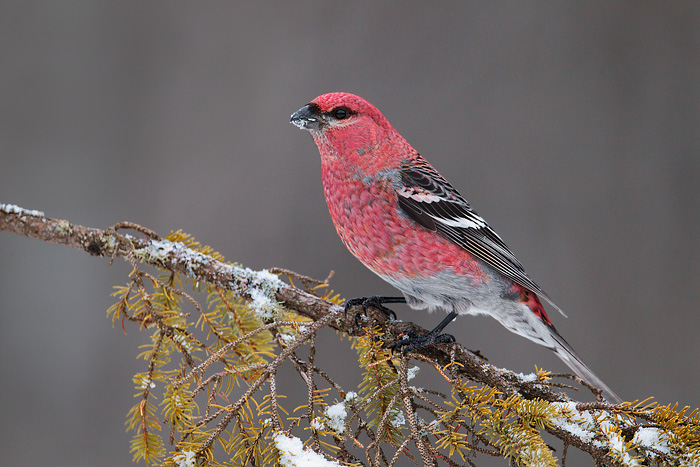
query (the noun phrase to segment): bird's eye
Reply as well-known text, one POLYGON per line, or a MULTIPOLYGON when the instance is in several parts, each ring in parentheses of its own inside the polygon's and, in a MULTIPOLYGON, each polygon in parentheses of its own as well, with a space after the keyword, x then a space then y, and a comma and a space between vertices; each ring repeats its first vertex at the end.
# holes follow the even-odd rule
POLYGON ((346 108, 342 107, 338 108, 333 111, 333 116, 338 120, 342 120, 348 117, 349 113, 349 112, 346 108))

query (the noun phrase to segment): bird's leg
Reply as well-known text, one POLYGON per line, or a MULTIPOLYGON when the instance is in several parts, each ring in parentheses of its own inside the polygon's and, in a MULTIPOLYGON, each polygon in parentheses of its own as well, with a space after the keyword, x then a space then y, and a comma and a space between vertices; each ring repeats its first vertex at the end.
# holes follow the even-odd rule
MULTIPOLYGON (((362 313, 366 316, 368 307, 374 308, 382 312, 391 320, 396 320, 396 315, 394 311, 384 306, 385 303, 406 303, 405 297, 372 296, 368 297, 362 297, 350 299, 346 301, 344 309, 346 319, 348 311, 349 310, 359 305, 362 307, 362 313)), ((358 321, 361 313, 357 313, 355 316, 355 324, 359 326, 358 321)))
POLYGON ((458 314, 452 310, 445 319, 439 323, 436 327, 425 335, 419 336, 412 331, 407 331, 407 337, 403 338, 394 344, 393 350, 399 350, 403 353, 424 348, 434 344, 454 342, 455 338, 449 334, 440 334, 445 327, 456 318, 458 314))

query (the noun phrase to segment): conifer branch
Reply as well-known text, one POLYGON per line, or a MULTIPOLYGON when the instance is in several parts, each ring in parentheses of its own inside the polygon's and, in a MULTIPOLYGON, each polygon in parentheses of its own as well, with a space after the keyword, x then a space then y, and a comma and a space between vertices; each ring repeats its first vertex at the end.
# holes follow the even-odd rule
MULTIPOLYGON (((659 407, 645 403, 613 405, 602 402, 578 404, 555 390, 546 372, 539 372, 534 380, 493 366, 458 344, 439 344, 402 357, 397 371, 386 348, 407 333, 423 334, 427 331, 411 323, 389 322, 381 311, 366 318, 366 327, 357 327, 353 315, 344 316, 342 307, 314 294, 313 287, 325 283, 280 268, 271 271, 301 281, 307 291, 284 282, 269 271, 256 271, 219 261, 216 255, 190 248, 181 242, 166 240, 151 230, 125 221, 105 229, 86 227, 10 205, 0 204, 0 230, 80 249, 96 257, 126 259, 138 272, 130 286, 122 288, 114 316, 157 326, 160 331, 150 354, 148 373, 144 375, 143 412, 154 410, 147 401, 153 376, 168 360, 162 353, 176 351, 185 356, 183 369, 171 382, 172 400, 193 399, 205 389, 220 388, 228 374, 248 374, 248 390, 234 403, 209 413, 216 390, 211 390, 204 419, 190 425, 179 446, 196 445, 199 458, 210 460, 212 446, 264 383, 271 385, 267 410, 275 432, 282 432, 278 392, 274 377, 280 365, 289 360, 307 385, 308 399, 304 415, 295 419, 284 433, 288 433, 304 419, 311 424, 319 400, 313 375, 320 375, 344 398, 342 390, 325 371, 314 366, 315 332, 326 326, 348 335, 363 339, 364 369, 388 368, 391 382, 377 370, 375 384, 362 404, 351 403, 354 412, 335 436, 339 459, 361 465, 342 442, 348 438, 356 446, 363 446, 357 438, 363 433, 371 440, 366 449, 369 465, 395 465, 400 453, 412 457, 406 446, 415 445, 425 466, 442 457, 447 465, 475 465, 463 452, 501 453, 521 464, 533 465, 533 458, 553 460, 551 451, 538 439, 538 428, 562 440, 566 450, 570 445, 590 454, 597 465, 616 466, 629 465, 631 452, 637 450, 647 459, 670 465, 679 465, 678 459, 700 460, 700 417, 697 410, 686 416, 674 406, 659 407), (282 320, 265 323, 236 338, 223 336, 212 315, 199 306, 193 297, 176 287, 138 269, 144 265, 186 277, 196 284, 206 283, 216 289, 208 299, 233 312, 236 305, 229 301, 238 296, 261 308, 280 305, 314 322, 299 331, 293 345, 284 343, 279 328, 299 324, 282 320), (171 323, 171 314, 160 314, 147 296, 144 279, 165 292, 166 310, 176 310, 183 299, 193 304, 200 315, 202 330, 206 325, 221 344, 210 348, 182 327, 171 323), (410 358, 429 363, 452 388, 451 409, 428 396, 450 399, 435 391, 420 392, 408 385, 407 365, 410 358), (226 360, 237 347, 258 338, 263 331, 272 333, 280 350, 271 361, 254 361, 248 366, 235 366, 226 360), (410 429, 404 438, 392 440, 392 414, 402 407, 410 429), (662 431, 677 434, 690 451, 675 453, 660 441, 662 431), (660 445, 642 445, 641 429, 658 429, 660 445), (418 421, 419 412, 439 415, 444 430, 418 421), (376 434, 359 414, 373 410, 378 407, 376 434), (206 360, 196 366, 191 355, 191 345, 208 352, 206 360), (207 377, 206 373, 214 362, 223 362, 227 370, 207 377), (299 347, 311 343, 308 362, 295 356, 299 347), (463 464, 448 458, 440 447, 461 453, 463 464), (386 457, 386 442, 399 450, 386 457), (465 380, 483 384, 488 390, 467 385, 465 380), (209 422, 217 424, 213 430, 201 431, 209 422), (124 233, 126 228, 140 233, 139 237, 124 233), (428 433, 441 440, 432 445, 428 433), (351 423, 357 423, 354 436, 350 434, 351 423), (458 432, 460 427, 473 437, 458 432), (481 410, 488 401, 489 411, 481 410)), ((186 423, 191 409, 169 413, 173 421, 170 437, 173 441, 174 422, 186 423)), ((263 429, 243 443, 253 453, 263 434, 263 429)), ((314 428, 312 442, 315 451, 323 451, 323 443, 314 428)), ((144 439, 151 444, 156 438, 144 423, 144 439)), ((565 374, 572 382, 578 378, 565 374)), ((169 458, 175 464, 177 456, 169 458)))
MULTIPOLYGON (((199 282, 205 282, 216 285, 226 290, 240 291, 244 294, 256 281, 250 277, 251 271, 225 264, 176 244, 162 240, 154 232, 132 223, 122 222, 105 229, 92 228, 44 216, 42 212, 32 211, 0 204, 0 231, 9 232, 82 250, 97 257, 130 259, 130 255, 142 264, 186 275, 199 282), (146 232, 150 238, 142 239, 118 231, 124 228, 146 232)), ((434 346, 417 352, 441 366, 445 366, 454 362, 459 367, 458 374, 496 388, 506 394, 520 393, 527 398, 540 398, 553 401, 561 399, 559 394, 538 385, 520 381, 517 377, 489 364, 460 345, 452 352, 445 346, 434 346)), ((276 285, 274 296, 281 305, 315 321, 331 313, 338 316, 328 324, 331 328, 352 335, 362 332, 356 328, 354 316, 341 317, 342 307, 330 303, 313 294, 281 282, 276 285)), ((401 322, 388 323, 377 313, 377 319, 386 324, 395 341, 410 330, 420 335, 428 331, 414 324, 401 322)))

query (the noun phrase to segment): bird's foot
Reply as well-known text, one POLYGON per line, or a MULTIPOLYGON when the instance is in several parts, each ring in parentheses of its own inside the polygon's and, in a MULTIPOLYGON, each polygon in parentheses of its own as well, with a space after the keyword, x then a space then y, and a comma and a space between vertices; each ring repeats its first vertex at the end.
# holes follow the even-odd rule
POLYGON ((434 330, 424 335, 420 336, 413 331, 407 331, 402 339, 396 342, 392 347, 392 351, 399 351, 404 355, 408 352, 423 349, 433 344, 448 343, 456 342, 454 336, 447 334, 441 334, 434 330))
POLYGON ((382 312, 390 320, 396 320, 397 317, 394 311, 384 306, 383 303, 405 303, 405 297, 400 297, 371 296, 369 297, 363 297, 348 299, 345 304, 344 309, 346 319, 349 310, 360 305, 362 310, 354 315, 355 325, 358 326, 363 315, 367 316, 367 309, 370 307, 382 312))

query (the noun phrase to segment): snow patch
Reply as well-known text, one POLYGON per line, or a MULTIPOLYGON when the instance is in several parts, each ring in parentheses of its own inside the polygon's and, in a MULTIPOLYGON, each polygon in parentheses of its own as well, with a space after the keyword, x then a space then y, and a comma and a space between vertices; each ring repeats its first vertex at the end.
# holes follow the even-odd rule
POLYGON ((323 418, 318 417, 314 418, 313 418, 310 424, 313 429, 313 430, 318 431, 322 430, 324 427, 324 423, 322 419, 323 418))
POLYGON ((243 281, 248 283, 248 288, 245 290, 252 300, 250 306, 261 318, 266 319, 271 318, 279 310, 279 306, 275 299, 276 292, 284 285, 278 276, 266 270, 258 271, 254 271, 248 268, 244 268, 233 266, 232 273, 243 281))
POLYGON ((326 420, 326 426, 331 430, 339 434, 343 434, 345 430, 345 420, 348 414, 345 405, 345 400, 331 406, 326 407, 324 413, 326 420))
POLYGON ((282 332, 280 332, 279 335, 280 340, 286 345, 288 346, 292 344, 296 339, 297 336, 293 334, 282 332))
POLYGON ((638 460, 632 458, 625 448, 625 441, 621 434, 611 422, 606 420, 600 423, 601 429, 606 438, 607 444, 612 454, 613 453, 623 461, 623 465, 632 467, 640 465, 638 460))
POLYGON ((339 463, 335 461, 329 461, 324 456, 304 447, 302 441, 298 438, 287 435, 283 433, 278 433, 274 438, 274 443, 280 454, 280 465, 284 467, 340 467, 339 463))
POLYGON ((186 334, 180 334, 176 332, 176 333, 173 334, 172 339, 174 342, 178 343, 181 347, 190 352, 192 352, 193 348, 192 344, 188 341, 186 334))
POLYGON ((554 425, 564 430, 585 442, 590 442, 595 435, 596 429, 593 418, 588 412, 581 412, 577 410, 575 402, 555 402, 551 404, 556 407, 560 413, 560 418, 553 420, 554 425))
POLYGON ((9 214, 16 214, 20 215, 27 216, 39 217, 44 218, 45 216, 44 212, 39 211, 35 210, 28 210, 12 204, 0 204, 0 211, 3 211, 9 214))
POLYGON ((179 453, 174 456, 173 459, 175 462, 177 467, 194 467, 196 464, 196 452, 192 451, 184 451, 181 453, 179 453))
POLYGON ((144 390, 148 388, 152 389, 156 387, 156 384, 148 378, 146 377, 145 377, 141 379, 141 382, 140 389, 144 389, 144 390))
POLYGON ((348 415, 347 406, 358 398, 358 394, 353 391, 346 393, 344 400, 332 405, 326 407, 323 412, 322 417, 312 419, 311 425, 315 430, 319 430, 324 427, 340 435, 344 434, 345 428, 345 421, 348 415))
POLYGON ((524 373, 514 373, 514 375, 524 382, 533 382, 538 381, 538 378, 536 373, 523 374, 524 373))
POLYGON ((393 426, 398 427, 402 426, 406 424, 406 421, 404 413, 401 409, 396 409, 396 408, 392 411, 392 415, 390 417, 390 422, 393 426))
POLYGON ((277 303, 272 300, 261 290, 253 288, 249 288, 247 292, 250 296, 252 300, 250 306, 259 317, 263 319, 269 319, 273 317, 275 312, 277 309, 277 303))
MULTIPOLYGON (((222 265, 223 272, 228 276, 238 279, 239 283, 230 280, 228 286, 234 289, 242 289, 251 299, 251 306, 261 318, 270 318, 280 308, 274 298, 277 291, 284 285, 278 276, 266 270, 258 271, 233 265, 222 265)), ((182 243, 165 240, 151 240, 145 249, 138 251, 136 256, 140 255, 148 259, 164 263, 173 260, 184 267, 186 276, 196 279, 194 271, 199 267, 208 266, 216 262, 214 258, 191 249, 182 243)))
POLYGON ((190 277, 194 277, 194 270, 196 265, 208 265, 215 261, 212 257, 192 250, 180 242, 173 242, 166 240, 150 240, 149 244, 146 248, 145 254, 154 259, 164 262, 170 259, 171 255, 176 259, 177 263, 184 265, 185 269, 186 275, 190 277))
POLYGON ((670 454, 669 438, 668 434, 657 428, 643 427, 638 429, 633 438, 634 443, 640 446, 648 448, 653 448, 662 453, 666 454, 670 454))

